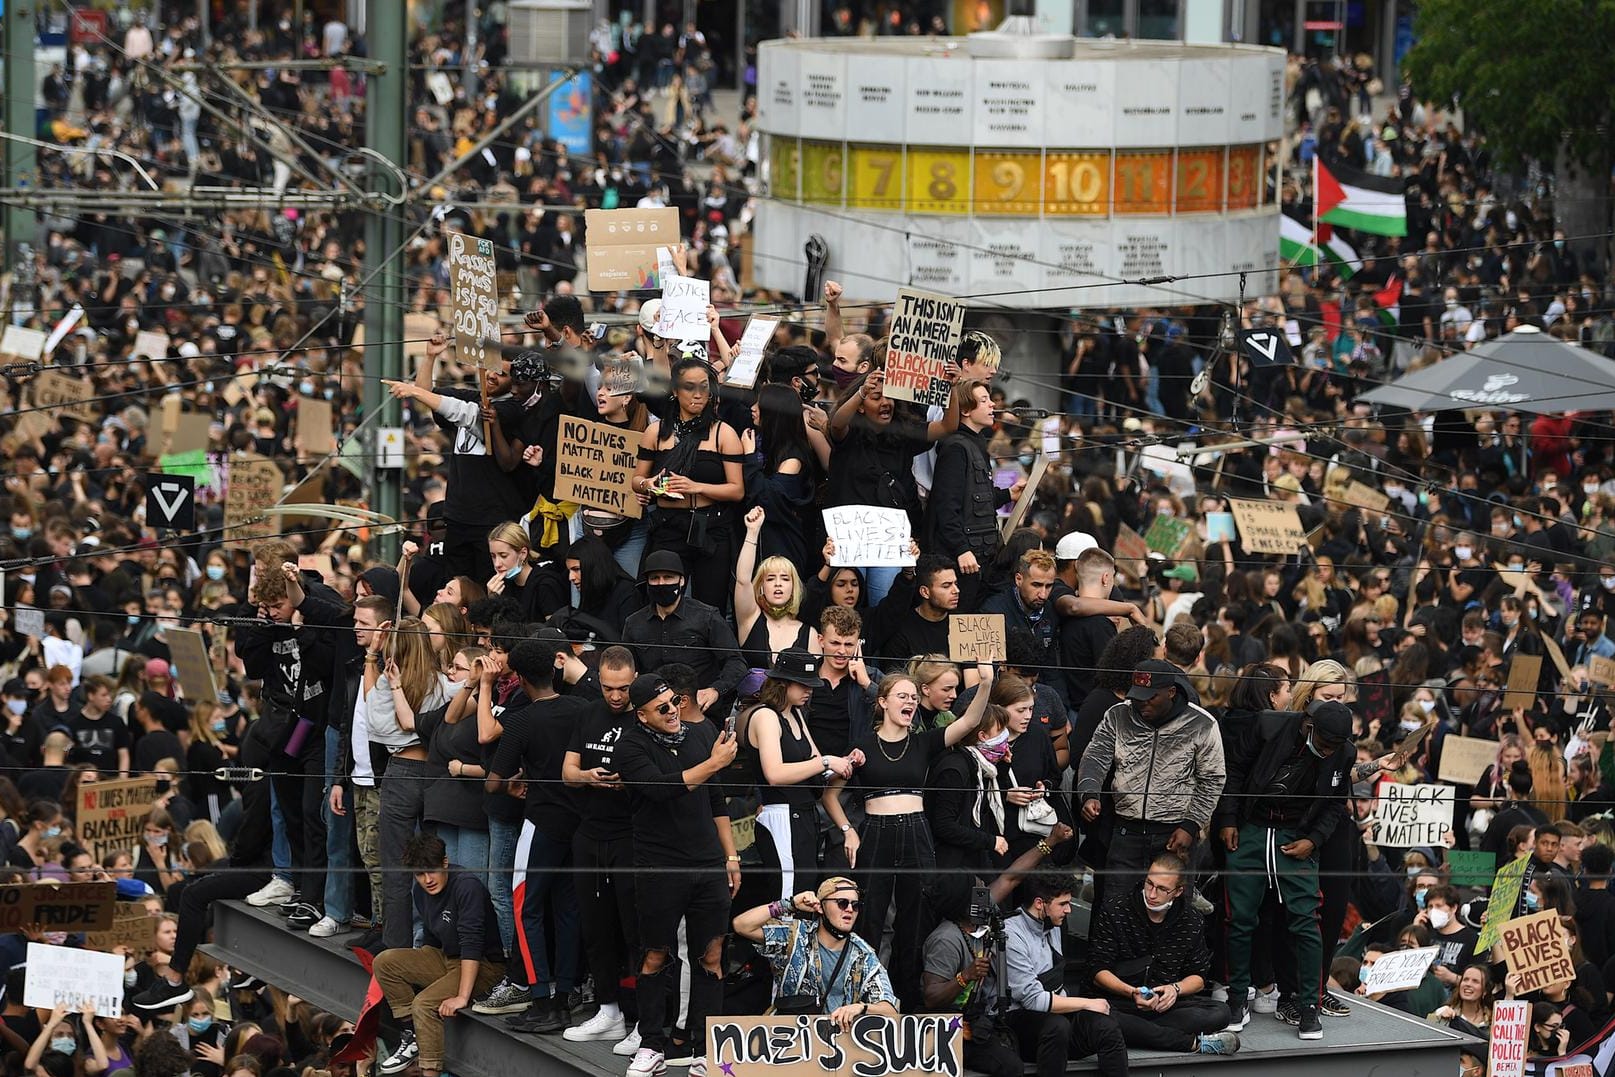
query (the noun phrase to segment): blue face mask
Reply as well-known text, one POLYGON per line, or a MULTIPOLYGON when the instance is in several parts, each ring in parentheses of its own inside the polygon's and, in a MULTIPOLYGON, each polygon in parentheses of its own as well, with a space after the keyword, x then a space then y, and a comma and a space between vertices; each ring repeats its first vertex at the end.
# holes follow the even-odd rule
POLYGON ((523 566, 519 564, 504 572, 504 580, 514 580, 520 575, 523 566))
POLYGON ((1425 907, 1427 892, 1427 888, 1421 888, 1414 891, 1414 898, 1418 909, 1423 910, 1425 907))
POLYGON ((213 581, 219 581, 225 578, 226 571, 224 566, 216 564, 209 564, 206 568, 206 574, 208 578, 213 581))
POLYGON ((131 614, 126 616, 126 621, 129 626, 138 626, 142 618, 139 615, 131 614))
POLYGON ((11 532, 14 538, 19 541, 25 541, 32 537, 33 532, 31 528, 21 527, 12 527, 11 532))
POLYGON ((1035 460, 1035 457, 1030 454, 1022 454, 1017 457, 1020 464, 1025 467, 1031 467, 1035 460))
POLYGON ((71 1037, 53 1037, 50 1041, 50 1050, 69 1055, 72 1055, 76 1049, 76 1040, 71 1037))
POLYGON ((217 734, 222 734, 226 732, 228 727, 224 719, 212 721, 211 725, 212 731, 217 734))
POLYGON ((61 826, 53 826, 46 829, 43 836, 47 839, 57 838, 62 832, 61 826))
POLYGON ((27 709, 27 701, 24 699, 9 699, 5 701, 6 703, 6 708, 12 715, 21 715, 25 713, 27 709))
POLYGON ((187 1019, 187 1027, 192 1033, 201 1034, 206 1032, 213 1026, 214 1022, 213 1018, 209 1016, 193 1017, 187 1019))
POLYGON ((1540 897, 1536 892, 1528 890, 1523 892, 1522 896, 1524 909, 1529 912, 1535 912, 1539 910, 1540 904, 1540 897))

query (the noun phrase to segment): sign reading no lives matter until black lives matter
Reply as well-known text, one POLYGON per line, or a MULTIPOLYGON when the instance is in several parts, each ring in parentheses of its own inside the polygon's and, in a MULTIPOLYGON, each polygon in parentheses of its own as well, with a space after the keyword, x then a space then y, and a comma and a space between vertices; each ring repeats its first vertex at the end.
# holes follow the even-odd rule
POLYGON ((555 449, 556 471, 555 492, 558 502, 571 501, 594 509, 638 519, 644 511, 630 488, 637 460, 638 436, 634 431, 602 423, 564 417, 560 420, 555 449))
POLYGON ((943 377, 945 364, 956 360, 967 304, 942 295, 905 288, 899 291, 890 330, 884 386, 885 396, 946 408, 953 385, 943 377))

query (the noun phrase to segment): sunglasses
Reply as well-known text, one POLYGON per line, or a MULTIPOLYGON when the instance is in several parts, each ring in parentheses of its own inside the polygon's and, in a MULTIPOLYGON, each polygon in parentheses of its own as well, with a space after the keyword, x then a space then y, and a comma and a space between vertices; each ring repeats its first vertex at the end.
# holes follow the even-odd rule
POLYGON ((845 911, 857 912, 861 910, 863 903, 859 900, 835 898, 827 899, 828 904, 834 905, 845 911))
POLYGON ((679 383, 676 389, 686 392, 700 394, 710 394, 710 385, 705 381, 693 383, 679 383))
POLYGON ((658 705, 656 709, 657 713, 666 716, 670 716, 677 713, 683 701, 683 696, 679 695, 675 695, 669 700, 658 705))

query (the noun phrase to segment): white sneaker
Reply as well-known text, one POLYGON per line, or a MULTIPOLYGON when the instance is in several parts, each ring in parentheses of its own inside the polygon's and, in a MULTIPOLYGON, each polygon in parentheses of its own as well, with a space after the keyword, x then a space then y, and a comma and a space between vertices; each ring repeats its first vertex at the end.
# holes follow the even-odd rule
POLYGON ((636 1024, 629 1028, 626 1036, 613 1046, 612 1051, 615 1055, 627 1057, 633 1056, 640 1050, 641 1036, 636 1024))
POLYGON ((663 1053, 650 1048, 643 1048, 638 1049, 626 1072, 626 1077, 663 1077, 667 1071, 667 1065, 663 1053))
POLYGON ((565 1029, 562 1036, 565 1040, 573 1042, 583 1042, 605 1040, 621 1041, 626 1033, 625 1022, 620 1012, 614 1016, 610 1016, 603 1012, 598 1012, 592 1017, 583 1023, 565 1029))
POLYGON ((249 905, 260 908, 283 903, 294 895, 295 891, 290 882, 278 877, 272 877, 271 881, 262 888, 247 896, 246 900, 249 905))
POLYGON ((1279 992, 1276 985, 1269 990, 1256 992, 1251 1004, 1251 1008, 1254 1013, 1270 1014, 1276 1011, 1279 1000, 1279 992))
POLYGON ((1226 1003, 1228 1000, 1228 988, 1225 984, 1215 983, 1209 993, 1209 996, 1215 1001, 1226 1003))
POLYGON ((327 915, 322 918, 308 928, 308 934, 313 937, 322 938, 329 938, 343 930, 344 925, 327 915))
POLYGON ((693 1058, 690 1064, 689 1071, 690 1077, 707 1077, 707 1062, 705 1056, 698 1056, 693 1058))

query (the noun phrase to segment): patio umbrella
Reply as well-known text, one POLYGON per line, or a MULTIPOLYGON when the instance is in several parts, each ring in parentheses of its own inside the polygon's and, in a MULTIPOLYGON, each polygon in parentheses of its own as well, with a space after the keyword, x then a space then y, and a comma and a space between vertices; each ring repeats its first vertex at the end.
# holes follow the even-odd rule
POLYGON ((1587 349, 1565 343, 1533 327, 1523 327, 1360 395, 1358 401, 1424 412, 1481 407, 1490 407, 1541 414, 1615 410, 1615 362, 1587 349))

